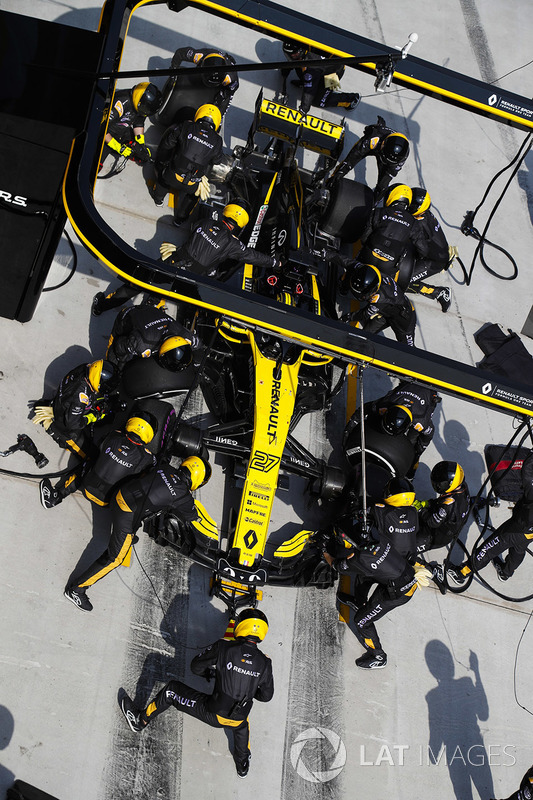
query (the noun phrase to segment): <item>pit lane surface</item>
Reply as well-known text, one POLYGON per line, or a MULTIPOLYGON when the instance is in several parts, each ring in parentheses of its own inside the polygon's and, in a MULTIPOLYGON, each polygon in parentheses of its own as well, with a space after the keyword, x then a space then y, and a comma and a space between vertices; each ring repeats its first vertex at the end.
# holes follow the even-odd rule
MULTIPOLYGON (((478 798, 509 796, 531 762, 531 710, 527 670, 533 651, 532 626, 527 627, 515 662, 518 644, 533 605, 501 600, 477 583, 460 597, 427 588, 377 625, 390 662, 385 670, 366 674, 353 665, 362 650, 348 628, 337 620, 333 591, 267 587, 261 605, 271 621, 264 649, 273 659, 277 693, 270 704, 255 704, 251 717, 252 766, 246 782, 237 779, 225 734, 170 711, 140 738, 128 731, 115 699, 120 686, 144 701, 162 681, 174 676, 206 686, 189 674, 188 663, 197 650, 224 632, 226 617, 221 603, 208 598, 208 574, 141 536, 130 568, 117 569, 89 592, 95 611, 84 616, 61 596, 70 572, 90 562, 105 542, 108 518, 77 495, 47 513, 39 504, 36 480, 2 476, 2 647, 0 792, 10 785, 14 775, 60 798, 192 797, 343 798, 354 794, 478 798), (327 736, 298 747, 297 737, 315 729, 327 736), (429 751, 445 744, 447 759, 433 765, 429 751)), ((347 148, 378 113, 410 139, 413 151, 399 178, 409 184, 427 186, 448 238, 468 266, 477 243, 458 233, 465 212, 477 206, 491 177, 511 160, 526 134, 403 89, 375 95, 371 77, 348 70, 342 88, 361 92, 363 101, 348 119, 347 148)), ((288 5, 389 45, 404 45, 411 30, 419 34, 415 55, 489 82, 509 73, 500 85, 528 96, 532 66, 517 70, 530 60, 530 16, 526 2, 450 3, 438 9, 414 0, 398 5, 354 1, 325 9, 317 2, 288 5)), ((103 353, 113 318, 112 311, 95 320, 88 311, 94 292, 118 281, 77 244, 78 272, 66 288, 43 295, 33 320, 25 326, 2 319, 2 450, 26 431, 50 459, 49 470, 64 468, 67 460, 46 435, 27 422, 27 402, 53 388, 70 367, 103 353)), ((441 281, 453 289, 452 307, 446 316, 432 302, 416 296, 418 346, 474 365, 482 356, 472 335, 487 320, 520 331, 531 308, 529 257, 532 248, 533 158, 530 153, 513 182, 489 232, 489 238, 507 248, 517 260, 520 275, 514 283, 497 280, 477 265, 471 287, 460 286, 457 267, 441 281)), ((216 44, 244 61, 278 57, 279 44, 220 20, 188 11, 173 15, 161 6, 134 14, 121 68, 166 67, 173 50, 184 44, 216 44)), ((485 443, 505 443, 514 431, 511 418, 445 397, 436 415, 437 434, 415 479, 419 497, 430 497, 429 470, 442 457, 462 463, 473 494, 487 475, 482 456, 485 443)), ((102 212, 127 242, 154 256, 162 239, 175 239, 169 208, 156 209, 147 193, 141 169, 130 163, 118 177, 97 183, 96 198, 102 212)), ((260 84, 274 93, 277 77, 248 73, 228 113, 223 136, 227 149, 243 141, 260 84)), ((101 9, 87 4, 1 0, 0 8, 94 29, 101 9)), ((341 463, 338 447, 346 406, 339 398, 326 421, 316 414, 302 422, 297 432, 303 443, 341 463)), ((315 517, 297 480, 289 492, 278 495, 271 527, 311 526, 315 517)), ((217 520, 228 519, 221 463, 215 462, 214 478, 198 495, 217 520)), ((530 557, 507 584, 499 584, 490 565, 483 576, 504 593, 519 597, 530 592, 530 557)), ((48 282, 50 287, 64 279, 72 261, 68 243, 62 238, 48 282)), ((369 371, 365 383, 368 398, 390 388, 387 376, 369 371)), ((37 473, 28 455, 18 453, 0 463, 4 468, 37 473)), ((490 513, 496 525, 508 516, 507 503, 490 513)), ((507 275, 509 263, 490 253, 490 263, 507 275)), ((374 180, 373 164, 362 165, 356 176, 374 180)), ((200 399, 195 396, 186 416, 198 415, 200 399)), ((146 141, 156 143, 160 133, 150 126, 146 141)), ((470 546, 479 535, 473 523, 467 533, 470 546)))

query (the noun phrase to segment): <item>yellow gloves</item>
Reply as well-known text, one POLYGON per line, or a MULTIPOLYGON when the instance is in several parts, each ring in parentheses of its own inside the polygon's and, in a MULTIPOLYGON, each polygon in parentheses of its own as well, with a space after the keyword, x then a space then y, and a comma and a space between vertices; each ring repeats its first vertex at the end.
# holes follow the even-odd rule
POLYGON ((54 416, 52 406, 35 406, 34 410, 35 414, 31 421, 36 425, 41 424, 45 430, 48 430, 54 419, 54 416))
POLYGON ((204 201, 208 199, 210 195, 210 188, 208 179, 206 175, 203 175, 196 191, 195 195, 200 197, 201 200, 204 201))
POLYGON ((174 244, 167 242, 163 242, 160 247, 160 252, 162 260, 166 260, 175 252, 177 248, 174 244))
POLYGON ((429 505, 429 501, 425 500, 423 501, 415 500, 412 505, 419 511, 423 508, 427 507, 429 505))
POLYGON ((107 142, 108 146, 124 157, 128 158, 133 152, 131 148, 118 142, 116 139, 112 138, 109 142, 107 142))
POLYGON ((417 584, 417 588, 427 587, 429 584, 432 577, 432 572, 424 566, 418 562, 414 564, 415 578, 417 584))
POLYGON ((338 76, 336 73, 332 73, 324 76, 324 82, 326 89, 330 89, 337 92, 340 88, 340 81, 338 76))
POLYGON ((457 246, 449 246, 448 248, 449 262, 450 265, 457 256, 458 258, 458 250, 457 246))

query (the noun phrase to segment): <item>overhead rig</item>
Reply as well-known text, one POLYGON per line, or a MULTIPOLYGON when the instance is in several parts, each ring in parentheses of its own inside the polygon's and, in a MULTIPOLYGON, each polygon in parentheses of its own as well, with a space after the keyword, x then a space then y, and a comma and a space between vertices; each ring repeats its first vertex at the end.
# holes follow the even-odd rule
MULTIPOLYGON (((265 331, 361 367, 371 366, 392 375, 433 386, 440 391, 513 416, 533 417, 533 390, 529 387, 438 355, 402 345, 389 339, 357 332, 344 323, 316 316, 300 309, 281 307, 267 298, 227 288, 218 281, 183 272, 178 276, 161 262, 142 256, 119 237, 100 215, 94 204, 93 189, 103 141, 102 119, 113 93, 116 79, 126 74, 118 71, 131 14, 143 5, 162 4, 162 0, 109 0, 103 7, 100 26, 103 44, 98 73, 85 128, 74 140, 63 188, 63 197, 67 214, 79 238, 89 251, 126 281, 176 300, 208 309, 255 330, 265 331)), ((392 55, 389 48, 267 1, 249 0, 238 4, 231 0, 168 0, 170 11, 178 12, 190 6, 280 39, 293 39, 304 42, 315 50, 339 56, 350 67, 350 57, 354 57, 354 68, 375 73, 377 67, 392 55), (372 62, 360 63, 360 57, 373 51, 377 54, 372 62)), ((401 52, 395 54, 393 82, 515 127, 530 130, 533 126, 533 102, 521 97, 414 57, 402 58, 401 52)))

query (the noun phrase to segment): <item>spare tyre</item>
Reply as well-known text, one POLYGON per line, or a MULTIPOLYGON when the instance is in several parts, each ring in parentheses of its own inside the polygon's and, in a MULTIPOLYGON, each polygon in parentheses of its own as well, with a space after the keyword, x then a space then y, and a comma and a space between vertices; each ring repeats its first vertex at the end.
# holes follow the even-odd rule
MULTIPOLYGON (((412 465, 415 458, 415 449, 413 445, 405 435, 392 436, 367 424, 365 428, 365 461, 368 473, 370 464, 380 467, 380 472, 388 473, 390 477, 405 476, 412 465)), ((344 451, 346 459, 353 469, 359 469, 362 464, 362 454, 360 428, 359 422, 349 434, 346 442, 344 451)))
POLYGON ((151 397, 160 398, 166 396, 174 396, 187 391, 194 381, 197 369, 194 363, 181 372, 173 372, 162 368, 154 357, 148 358, 134 358, 125 365, 121 377, 121 391, 132 399, 151 397))
POLYGON ((176 123, 193 119, 197 110, 201 105, 213 103, 216 92, 213 88, 205 86, 200 76, 191 69, 191 75, 172 76, 167 79, 162 91, 163 101, 153 118, 156 123, 163 127, 168 127, 176 123))
POLYGON ((398 264, 398 273, 397 282, 401 289, 405 291, 407 288, 412 278, 415 264, 414 254, 412 246, 409 246, 398 264))
POLYGON ((150 451, 156 455, 162 452, 167 452, 173 445, 173 438, 177 422, 175 409, 170 403, 154 398, 144 398, 135 402, 130 412, 129 416, 134 416, 137 411, 144 411, 153 416, 156 421, 156 431, 154 437, 147 447, 150 451))
POLYGON ((374 201, 374 194, 370 187, 355 181, 344 178, 335 183, 331 191, 330 201, 318 223, 321 230, 328 235, 338 237, 344 242, 353 243, 361 237, 373 207, 374 201))

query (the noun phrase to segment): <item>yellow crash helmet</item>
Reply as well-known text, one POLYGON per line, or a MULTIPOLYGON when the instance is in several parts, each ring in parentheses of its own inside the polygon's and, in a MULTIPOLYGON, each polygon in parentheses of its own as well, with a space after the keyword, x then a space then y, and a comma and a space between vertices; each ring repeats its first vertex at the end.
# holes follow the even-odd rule
POLYGON ((380 151, 381 157, 385 163, 395 166, 404 162, 409 155, 410 147, 406 136, 398 132, 393 132, 386 136, 381 145, 380 151))
POLYGON ((249 214, 244 206, 242 201, 236 200, 226 205, 222 213, 223 218, 225 218, 229 220, 239 228, 244 229, 249 221, 249 214))
POLYGON ((126 432, 133 434, 139 437, 144 444, 149 444, 153 439, 156 431, 156 427, 155 419, 150 415, 140 412, 134 416, 130 417, 126 423, 125 428, 126 432))
POLYGON ((136 111, 144 116, 149 116, 155 113, 161 105, 162 97, 160 90, 152 83, 144 82, 136 85, 133 89, 133 103, 136 111))
POLYGON ((207 483, 211 476, 211 466, 209 462, 197 456, 190 456, 181 463, 179 470, 187 477, 190 483, 189 490, 194 491, 207 483))
POLYGON ((409 186, 402 184, 395 184, 390 188, 388 193, 385 198, 385 205, 389 206, 396 203, 403 203, 406 207, 410 205, 412 201, 412 191, 409 186))
POLYGON ((408 210, 413 216, 417 217, 422 215, 431 207, 431 199, 429 193, 423 188, 417 187, 412 189, 412 200, 408 210))
POLYGON ((411 481, 406 478, 395 477, 390 480, 385 487, 383 500, 387 505, 399 507, 400 506, 411 506, 415 500, 415 492, 411 481))
POLYGON ((351 271, 349 281, 350 290, 355 298, 361 301, 368 300, 379 290, 381 283, 381 273, 377 268, 369 264, 357 263, 351 271))
POLYGON ((117 377, 116 370, 113 364, 105 360, 100 359, 89 364, 87 376, 88 380, 94 391, 98 392, 102 387, 110 389, 117 377))
POLYGON ((242 637, 254 639, 261 642, 265 637, 268 631, 268 620, 265 614, 257 609, 249 608, 240 612, 237 617, 234 629, 234 638, 242 637))
POLYGON ((213 52, 205 55, 197 65, 201 67, 219 67, 212 72, 202 74, 202 80, 205 86, 214 87, 226 86, 232 81, 226 71, 227 65, 226 59, 221 52, 213 52))
POLYGON ((406 432, 411 425, 413 420, 412 413, 408 407, 401 405, 393 405, 384 412, 382 420, 382 427, 384 431, 390 435, 397 435, 406 432))
POLYGON ((204 104, 197 109, 194 119, 195 122, 202 120, 211 124, 215 131, 218 131, 221 124, 221 113, 218 107, 212 104, 204 104))
POLYGON ((440 494, 448 493, 453 491, 459 487, 464 481, 464 472, 462 468, 457 462, 447 461, 441 461, 434 466, 431 472, 430 477, 431 483, 435 491, 440 494))
POLYGON ((180 336, 171 336, 164 340, 159 349, 158 354, 158 363, 165 369, 176 372, 187 368, 192 363, 192 348, 189 342, 184 338, 180 336))

